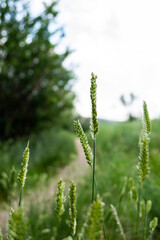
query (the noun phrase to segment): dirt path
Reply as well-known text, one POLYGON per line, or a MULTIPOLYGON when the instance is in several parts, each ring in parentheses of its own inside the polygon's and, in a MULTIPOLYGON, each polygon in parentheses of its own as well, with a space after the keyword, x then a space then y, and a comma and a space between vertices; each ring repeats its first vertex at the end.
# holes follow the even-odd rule
MULTIPOLYGON (((57 177, 50 178, 49 183, 46 185, 41 185, 36 188, 33 193, 33 190, 23 197, 23 201, 25 206, 25 208, 29 207, 30 203, 40 204, 45 202, 49 200, 53 200, 53 195, 55 194, 58 180, 61 178, 66 182, 70 182, 73 179, 76 184, 82 175, 83 176, 89 169, 88 165, 87 165, 84 153, 80 142, 78 138, 75 141, 77 152, 77 157, 75 161, 68 165, 63 168, 61 168, 56 176, 57 177)), ((8 219, 9 213, 9 209, 5 210, 0 211, 0 226, 3 232, 6 231, 6 227, 8 219)), ((17 201, 13 202, 13 207, 15 204, 15 208, 17 205, 17 201)))
POLYGON ((83 176, 89 168, 80 142, 79 139, 76 139, 75 141, 77 153, 77 157, 75 161, 74 161, 70 164, 60 169, 56 177, 50 178, 48 185, 49 186, 40 186, 38 189, 38 191, 31 192, 24 200, 25 203, 32 201, 34 204, 35 200, 35 195, 36 197, 36 204, 38 201, 38 203, 42 202, 47 201, 54 198, 53 197, 54 193, 56 192, 57 184, 60 178, 62 178, 67 184, 67 182, 70 183, 73 179, 76 184, 82 175, 83 176), (29 200, 30 198, 30 201, 27 200, 29 200))

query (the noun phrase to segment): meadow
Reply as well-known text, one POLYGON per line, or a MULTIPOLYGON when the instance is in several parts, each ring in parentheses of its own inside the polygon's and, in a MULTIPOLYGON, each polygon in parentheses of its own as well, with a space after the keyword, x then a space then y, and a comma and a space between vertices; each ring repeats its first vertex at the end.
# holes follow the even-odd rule
MULTIPOLYGON (((76 185, 70 178, 66 183, 60 178, 57 187, 57 191, 52 198, 37 204, 37 198, 36 191, 43 183, 44 187, 50 177, 56 174, 56 170, 75 159, 75 143, 76 135, 62 131, 53 130, 45 132, 38 136, 33 136, 25 149, 21 166, 16 161, 16 153, 17 149, 22 150, 23 142, 9 143, 5 145, 1 155, 2 159, 7 159, 3 165, 1 172, 1 186, 8 184, 12 184, 7 189, 13 190, 13 174, 7 172, 11 168, 11 163, 14 163, 18 173, 19 186, 15 191, 13 198, 17 200, 17 204, 18 208, 10 210, 7 232, 3 231, 3 239, 12 239, 19 240, 23 239, 70 240, 98 240, 103 239, 116 240, 120 239, 127 240, 148 240, 160 238, 160 230, 158 222, 160 218, 159 202, 160 190, 159 184, 160 152, 159 146, 160 140, 160 119, 150 122, 147 104, 143 102, 143 115, 141 120, 131 122, 115 123, 105 123, 105 121, 98 123, 96 107, 96 77, 92 73, 91 89, 92 115, 90 129, 86 135, 78 119, 74 123, 75 131, 82 144, 86 159, 87 172, 84 171, 84 175, 79 178, 77 173, 76 185), (25 186, 33 191, 34 201, 26 205, 23 202, 23 196, 25 199, 25 186), (38 180, 44 173, 47 176, 45 181, 38 180), (13 162, 9 161, 12 157, 13 162), (6 169, 6 173, 6 178, 4 172, 6 169), (33 177, 35 173, 37 177, 33 177)), ((1 200, 7 200, 12 207, 12 195, 6 193, 1 200)), ((15 179, 17 179, 17 175, 14 171, 15 179)))
MULTIPOLYGON (((124 228, 126 238, 130 240, 135 239, 135 224, 134 207, 131 202, 129 191, 126 188, 126 182, 131 176, 136 184, 138 185, 137 169, 139 149, 139 135, 142 124, 141 120, 137 120, 137 121, 112 124, 100 124, 99 128, 99 132, 97 135, 97 152, 96 175, 98 190, 103 202, 105 203, 104 212, 104 219, 107 239, 114 240, 121 239, 120 231, 111 212, 110 204, 116 206, 118 214, 124 228)), ((55 213, 56 203, 54 198, 50 205, 49 211, 47 211, 44 203, 44 208, 40 209, 37 207, 31 207, 29 214, 31 235, 36 239, 43 239, 44 235, 46 240, 53 239, 61 239, 70 234, 69 221, 69 210, 68 212, 69 205, 68 198, 66 204, 66 210, 60 224, 60 228, 59 237, 53 238, 55 234, 57 223, 57 217, 55 213)), ((148 223, 155 216, 160 218, 159 202, 160 190, 160 175, 159 171, 160 165, 160 151, 159 147, 160 139, 160 120, 152 120, 152 130, 150 146, 150 166, 151 168, 149 190, 149 197, 152 201, 152 208, 149 215, 148 223)), ((80 232, 86 218, 86 212, 87 212, 91 202, 91 193, 92 185, 91 178, 92 173, 90 172, 81 179, 77 179, 77 232, 80 232)), ((153 239, 160 239, 160 230, 158 225, 154 234, 153 239)))
MULTIPOLYGON (((32 134, 29 139, 30 143, 30 154, 29 173, 28 171, 26 189, 35 188, 38 183, 47 184, 49 178, 56 175, 59 168, 61 168, 73 161, 76 157, 75 140, 75 135, 71 132, 62 129, 56 128, 46 130, 37 134, 32 134)), ((24 149, 28 140, 27 138, 21 138, 14 140, 10 140, 6 142, 0 142, 0 153, 1 157, 0 166, 0 197, 1 201, 5 200, 10 202, 14 199, 18 188, 17 183, 17 176, 20 166, 22 159, 24 149)))

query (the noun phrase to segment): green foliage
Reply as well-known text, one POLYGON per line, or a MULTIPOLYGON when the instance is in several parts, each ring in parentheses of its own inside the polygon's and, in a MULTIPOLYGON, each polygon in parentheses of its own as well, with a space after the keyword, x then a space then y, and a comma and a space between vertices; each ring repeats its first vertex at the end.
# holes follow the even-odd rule
POLYGON ((59 221, 61 220, 61 216, 62 216, 65 210, 64 208, 64 204, 66 200, 65 195, 64 197, 65 184, 62 180, 61 178, 58 183, 58 189, 56 197, 56 203, 57 205, 55 210, 59 219, 59 221))
POLYGON ((72 112, 75 95, 72 91, 73 80, 73 74, 71 70, 67 70, 64 66, 64 62, 71 52, 68 48, 61 54, 56 53, 56 47, 60 42, 64 35, 63 27, 56 26, 56 18, 58 14, 56 7, 57 2, 53 0, 50 5, 44 4, 44 11, 35 17, 31 16, 29 5, 20 0, 1 0, 0 9, 0 96, 0 138, 4 140, 21 136, 28 135, 32 132, 38 131, 44 128, 63 124, 66 128, 72 120, 72 112))
POLYGON ((92 166, 93 158, 92 152, 90 147, 88 141, 87 137, 83 130, 80 122, 78 121, 80 120, 76 120, 73 122, 75 131, 81 142, 85 155, 86 158, 89 165, 92 166))
POLYGON ((23 156, 23 160, 21 164, 21 169, 18 175, 18 179, 21 184, 22 189, 23 188, 25 184, 26 180, 26 177, 28 169, 29 155, 29 141, 27 145, 27 146, 24 151, 23 156))
MULTIPOLYGON (((33 188, 38 183, 43 184, 47 180, 48 176, 52 176, 56 174, 59 168, 65 166, 70 162, 75 159, 76 155, 75 141, 75 136, 70 132, 62 129, 52 128, 53 129, 48 129, 40 133, 32 135, 30 138, 30 144, 31 146, 30 153, 32 157, 30 163, 30 170, 27 174, 28 176, 28 180, 26 186, 28 188, 33 188)), ((3 198, 5 200, 9 199, 13 189, 13 195, 17 194, 16 193, 14 188, 11 189, 13 181, 10 181, 11 187, 8 186, 8 181, 11 177, 11 172, 12 166, 15 166, 16 172, 20 170, 21 154, 22 156, 27 140, 28 139, 18 139, 13 141, 9 141, 4 144, 4 142, 0 142, 0 154, 1 158, 0 165, 0 198, 3 198)), ((15 187, 16 189, 16 185, 14 182, 15 187)), ((16 177, 17 179, 17 172, 16 177)))
MULTIPOLYGON (((99 157, 97 167, 97 175, 99 190, 106 205, 105 209, 105 227, 107 230, 107 239, 112 240, 120 239, 120 236, 109 216, 108 211, 108 207, 109 203, 113 202, 119 214, 122 224, 125 228, 125 234, 127 239, 132 239, 131 234, 130 226, 134 220, 135 204, 133 209, 129 200, 126 194, 131 191, 133 191, 133 196, 136 187, 133 178, 124 178, 125 175, 136 174, 136 170, 134 167, 136 163, 136 158, 135 156, 138 151, 134 145, 134 141, 138 139, 138 133, 140 129, 140 125, 137 121, 132 123, 123 123, 116 125, 107 125, 100 127, 97 144, 98 144, 97 152, 99 157), (120 187, 124 182, 123 197, 121 204, 118 202, 121 191, 120 187), (107 152, 109 159, 112 158, 112 161, 108 161, 106 153, 102 147, 107 148, 107 152), (108 145, 112 140, 117 145, 108 145), (133 210, 133 216, 131 215, 131 210, 133 210), (106 143, 106 137, 107 139, 107 146, 106 143), (119 180, 117 183, 117 177, 119 180)), ((49 216, 50 210, 48 212, 45 207, 43 214, 37 205, 37 215, 31 214, 29 222, 29 230, 33 239, 42 239, 49 240, 53 237, 57 240, 70 235, 67 211, 66 210, 62 218, 58 236, 56 234, 54 230, 57 218, 51 213, 52 216, 49 216), (37 231, 35 235, 33 231, 37 231), (31 229, 31 224, 32 226, 32 232, 31 229)), ((79 187, 77 202, 78 209, 77 214, 77 220, 78 224, 77 228, 77 232, 80 230, 82 223, 86 221, 86 214, 90 201, 90 196, 91 192, 89 183, 90 177, 88 174, 88 178, 83 180, 83 186, 79 187)), ((74 236, 75 239, 89 239, 87 238, 83 238, 82 234, 86 231, 84 226, 82 233, 74 236)), ((145 214, 146 203, 144 201, 142 224, 143 225, 145 214)), ((157 205, 153 202, 153 209, 157 205)), ((103 231, 101 227, 102 238, 103 240, 103 231)), ((154 213, 150 210, 151 217, 154 213)), ((150 193, 150 197, 152 200, 152 196, 150 193)), ((155 234, 155 238, 156 240, 156 231, 155 234)), ((137 197, 133 197, 137 200, 137 197)), ((146 204, 150 205, 150 203, 146 204)))
MULTIPOLYGON (((137 181, 136 177, 137 175, 136 163, 137 165, 138 145, 139 133, 141 130, 141 121, 133 121, 135 122, 130 122, 106 124, 102 123, 99 127, 99 132, 97 136, 97 163, 96 176, 98 185, 98 189, 104 202, 106 203, 106 207, 104 208, 105 224, 107 235, 107 239, 112 240, 117 240, 121 238, 116 231, 114 222, 111 219, 111 215, 107 206, 111 203, 116 207, 125 230, 126 238, 129 239, 137 239, 133 237, 135 234, 135 223, 137 204, 137 190, 136 193, 136 202, 129 201, 130 197, 129 194, 133 186, 138 190, 137 181)), ((160 142, 160 120, 153 120, 152 125, 152 139, 151 143, 150 166, 152 170, 149 181, 148 194, 149 197, 152 201, 152 208, 149 213, 148 221, 155 216, 160 217, 159 204, 159 197, 160 193, 159 189, 160 181, 159 174, 160 162, 156 160, 160 158, 160 151, 157 142, 160 142)), ((81 208, 81 213, 78 213, 79 224, 83 224, 85 216, 90 200, 91 189, 90 188, 90 181, 91 175, 87 175, 81 182, 81 184, 78 189, 78 201, 77 205, 80 210, 81 208)), ((154 233, 153 239, 159 239, 159 230, 158 227, 154 233)), ((146 200, 146 191, 143 191, 142 198, 146 200)), ((142 220, 140 227, 142 234, 143 222, 142 220)), ((146 186, 146 181, 143 185, 146 186)))
POLYGON ((7 239, 10 240, 23 240, 27 230, 27 222, 25 218, 24 219, 23 210, 22 208, 18 208, 15 212, 11 207, 10 214, 8 222, 8 234, 7 239))
POLYGON ((76 228, 77 222, 76 217, 77 219, 76 201, 77 200, 76 193, 76 186, 73 181, 70 186, 69 196, 70 204, 69 212, 70 218, 70 228, 72 236, 74 236, 76 232, 76 228))
POLYGON ((96 82, 97 76, 92 73, 91 84, 90 91, 90 95, 92 107, 92 111, 91 126, 90 125, 91 132, 93 136, 91 137, 95 138, 94 137, 98 131, 98 124, 97 115, 96 100, 96 89, 97 87, 96 82))
POLYGON ((65 240, 72 240, 72 237, 69 236, 69 237, 62 239, 65 240))
MULTIPOLYGON (((149 166, 149 152, 148 148, 149 142, 149 136, 150 132, 148 126, 148 116, 145 111, 147 111, 145 105, 144 110, 143 129, 140 141, 140 150, 138 167, 139 173, 139 184, 138 195, 137 193, 137 189, 132 177, 125 177, 126 173, 127 165, 121 167, 119 163, 120 156, 123 156, 125 160, 124 162, 127 163, 128 159, 127 153, 131 152, 135 152, 129 151, 124 142, 126 141, 129 142, 131 149, 133 150, 133 143, 130 139, 130 134, 126 135, 124 141, 120 140, 122 144, 121 149, 117 148, 116 140, 118 139, 113 137, 113 144, 108 146, 108 150, 107 153, 110 159, 116 153, 115 163, 111 162, 112 163, 100 160, 99 169, 98 180, 98 186, 101 186, 99 191, 97 187, 97 193, 102 192, 102 196, 105 202, 116 201, 117 207, 114 207, 111 203, 111 209, 119 228, 121 237, 125 240, 133 238, 137 240, 141 239, 141 235, 143 232, 143 239, 147 240, 147 236, 151 239, 158 222, 157 218, 153 219, 148 227, 148 214, 151 210, 151 202, 148 198, 148 189, 149 185, 147 181, 145 181, 149 174, 150 167, 149 166), (125 227, 125 234, 119 217, 116 210, 121 213, 123 212, 122 217, 122 222, 128 223, 125 227), (122 190, 117 191, 121 181, 124 182, 122 190), (117 182, 117 172, 121 171, 121 177, 117 182), (130 193, 132 201, 127 201, 127 194, 130 193), (134 233, 133 224, 134 220, 137 220, 135 226, 135 231, 134 233), (110 179, 115 179, 116 185, 115 187, 110 179), (107 188, 110 183, 111 187, 106 192, 106 182, 107 182, 107 188), (112 168, 109 175, 105 173, 109 173, 109 163, 112 168), (124 146, 124 153, 121 155, 121 151, 124 146), (131 205, 131 202, 134 203, 134 209, 131 205), (106 176, 109 181, 104 181, 106 176), (106 168, 107 172, 103 172, 106 168), (145 194, 142 190, 146 190, 145 194), (116 194, 119 197, 115 198, 116 194), (131 230, 126 228, 130 228, 131 225, 131 230), (102 187, 105 189, 102 191, 102 187)), ((93 188, 92 189, 92 200, 93 202, 89 209, 87 217, 86 216, 86 210, 88 210, 88 204, 86 205, 85 214, 83 208, 84 203, 82 200, 82 208, 79 204, 80 214, 85 223, 80 233, 76 237, 77 220, 79 216, 77 217, 76 203, 77 199, 76 192, 76 185, 72 182, 70 186, 69 197, 69 210, 70 220, 65 216, 61 225, 61 221, 56 229, 54 221, 49 222, 48 218, 44 215, 39 217, 42 221, 38 228, 38 239, 45 238, 45 240, 50 239, 64 239, 64 237, 69 235, 68 231, 70 227, 72 237, 69 236, 67 239, 76 238, 80 240, 84 239, 85 240, 106 240, 105 233, 105 226, 107 229, 109 240, 118 238, 120 237, 116 233, 116 228, 111 228, 110 222, 111 218, 111 211, 107 212, 105 208, 105 218, 104 220, 103 205, 104 205, 98 194, 96 201, 94 201, 93 188), (63 223, 68 229, 65 234, 60 231, 63 223)), ((11 239, 19 239, 24 238, 23 233, 17 229, 18 218, 21 225, 22 217, 15 218, 13 209, 10 215, 8 233, 11 239)), ((61 179, 58 184, 57 203, 57 212, 60 219, 64 211, 64 185, 61 179)), ((75 120, 74 124, 77 134, 82 139, 81 143, 89 146, 87 138, 83 131, 80 122, 75 120)), ((94 175, 95 157, 95 135, 93 130, 93 172, 92 179, 93 187, 95 181, 94 175)), ((116 134, 125 135, 125 132, 123 128, 119 131, 119 127, 115 132, 116 134)), ((90 195, 90 191, 87 190, 89 180, 85 186, 85 191, 90 195)), ((22 178, 26 176, 26 172, 22 170, 22 178)), ((98 149, 97 153, 101 156, 105 156, 98 149)), ((29 152, 28 148, 28 154, 26 153, 24 158, 28 158, 29 152)), ((89 151, 86 147, 83 147, 85 152, 89 151)), ((26 164, 22 162, 22 166, 25 169, 26 164)), ((132 175, 131 169, 129 168, 128 173, 132 175)), ((21 200, 21 196, 22 190, 19 196, 21 200)), ((84 194, 79 194, 83 197, 84 197, 84 194)), ((22 188, 24 185, 22 180, 22 182, 22 188)), ((44 207, 45 213, 47 209, 44 207)), ((54 216, 49 219, 54 219, 54 216)), ((21 207, 17 210, 20 211, 21 207)), ((28 160, 24 161, 28 163, 28 160)), ((92 153, 91 148, 90 151, 92 153)))
POLYGON ((12 168, 8 175, 6 172, 1 172, 0 181, 0 191, 1 195, 0 193, 2 199, 7 201, 10 202, 14 198, 16 193, 15 193, 17 185, 16 178, 16 172, 15 167, 12 167, 12 168))
POLYGON ((82 235, 84 239, 88 239, 97 240, 104 239, 103 236, 103 226, 102 228, 103 220, 103 204, 101 200, 98 195, 96 201, 94 201, 89 210, 86 218, 85 219, 85 223, 82 230, 82 235))

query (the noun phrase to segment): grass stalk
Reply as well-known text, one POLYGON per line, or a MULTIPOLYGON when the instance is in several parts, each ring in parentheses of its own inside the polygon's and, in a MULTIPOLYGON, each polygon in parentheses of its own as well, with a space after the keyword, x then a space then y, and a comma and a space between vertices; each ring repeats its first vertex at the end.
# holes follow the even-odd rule
POLYGON ((21 187, 19 198, 19 202, 18 206, 21 207, 22 198, 23 194, 23 187, 21 187))
POLYGON ((144 240, 147 240, 147 214, 148 216, 147 212, 147 208, 146 210, 147 206, 145 206, 145 213, 144 226, 144 240))
POLYGON ((138 199, 137 210, 136 225, 136 239, 138 240, 139 238, 139 222, 140 210, 141 196, 142 192, 142 188, 141 184, 139 184, 138 193, 138 199))
MULTIPOLYGON (((93 146, 93 162, 92 175, 93 179, 92 177, 92 204, 95 198, 95 188, 96 190, 97 195, 99 194, 98 189, 98 187, 95 175, 95 171, 96 155, 96 139, 94 135, 93 146)), ((103 230, 104 240, 106 240, 105 226, 104 221, 104 215, 103 218, 103 230)))
POLYGON ((148 195, 148 191, 149 181, 147 177, 146 184, 146 195, 145 208, 145 212, 144 227, 144 240, 147 240, 147 224, 148 216, 147 207, 148 195))
POLYGON ((93 144, 93 161, 92 176, 92 202, 93 204, 95 193, 95 181, 96 183, 95 174, 95 170, 96 158, 95 153, 96 155, 96 139, 94 135, 93 144))

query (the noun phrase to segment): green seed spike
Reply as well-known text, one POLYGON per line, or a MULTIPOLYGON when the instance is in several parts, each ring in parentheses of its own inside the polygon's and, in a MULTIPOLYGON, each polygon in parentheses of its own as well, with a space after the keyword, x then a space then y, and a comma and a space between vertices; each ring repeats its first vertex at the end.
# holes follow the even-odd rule
POLYGON ((119 228, 121 236, 122 236, 123 240, 126 240, 126 237, 121 223, 116 209, 111 203, 110 207, 111 205, 111 209, 114 216, 117 224, 119 228))
POLYGON ((135 203, 139 202, 138 201, 138 195, 137 190, 135 186, 133 186, 131 190, 131 200, 135 203))
POLYGON ((90 147, 88 141, 86 134, 84 132, 80 122, 78 121, 80 120, 75 120, 73 123, 75 131, 80 140, 81 143, 85 154, 85 156, 89 165, 92 166, 93 158, 92 152, 90 147))
POLYGON ((139 174, 139 182, 141 186, 144 181, 148 176, 150 172, 149 161, 149 139, 147 134, 145 133, 143 133, 140 140, 140 150, 138 166, 137 166, 139 174))
POLYGON ((147 201, 147 206, 146 207, 147 213, 149 213, 151 209, 152 205, 152 201, 150 200, 147 201))
POLYGON ((143 112, 144 114, 143 127, 147 134, 150 134, 151 132, 151 123, 148 111, 147 105, 145 101, 143 103, 143 112))
POLYGON ((13 210, 11 207, 10 214, 8 222, 7 240, 23 240, 26 234, 27 228, 27 220, 24 216, 23 209, 21 208, 16 209, 18 210, 13 210))
POLYGON ((76 186, 73 181, 70 186, 69 196, 70 202, 69 215, 70 213, 70 228, 72 236, 74 236, 76 232, 76 219, 77 215, 76 204, 76 198, 77 200, 76 193, 76 186))
POLYGON ((155 218, 151 221, 149 227, 150 225, 150 233, 152 234, 155 229, 157 226, 158 222, 158 218, 157 217, 153 217, 155 218))
POLYGON ((65 184, 62 180, 61 178, 58 183, 58 189, 56 197, 56 201, 57 205, 55 210, 57 214, 59 221, 61 220, 61 216, 62 216, 65 210, 64 208, 64 204, 66 200, 65 195, 64 197, 65 184))
POLYGON ((91 133, 92 133, 92 137, 94 137, 98 131, 98 124, 97 115, 96 100, 96 90, 97 86, 96 82, 97 76, 92 73, 91 76, 92 76, 91 79, 90 95, 91 99, 92 109, 92 117, 90 125, 91 133))
POLYGON ((19 182, 21 183, 21 187, 23 188, 25 184, 26 181, 26 177, 28 169, 29 155, 29 141, 27 145, 27 146, 24 151, 23 156, 23 160, 21 164, 21 169, 19 173, 17 179, 18 177, 19 182))
POLYGON ((142 199, 140 203, 140 218, 143 219, 144 219, 145 215, 145 201, 142 199))
POLYGON ((93 202, 88 211, 88 213, 86 217, 86 220, 81 231, 81 235, 82 239, 89 240, 104 240, 103 233, 103 205, 104 205, 99 196, 100 195, 98 195, 96 200, 93 202))

